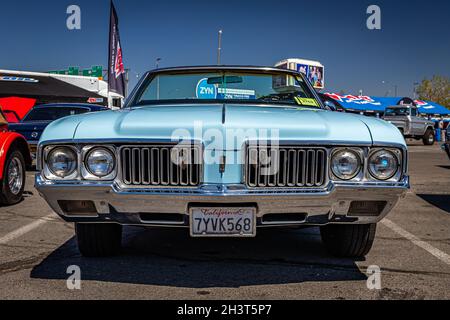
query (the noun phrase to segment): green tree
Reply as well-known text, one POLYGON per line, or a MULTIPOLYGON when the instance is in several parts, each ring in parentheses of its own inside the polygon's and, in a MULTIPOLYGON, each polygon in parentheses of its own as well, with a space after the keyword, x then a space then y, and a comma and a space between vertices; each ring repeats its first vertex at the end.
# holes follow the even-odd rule
POLYGON ((449 109, 450 109, 450 82, 449 78, 441 76, 436 75, 430 80, 424 79, 417 89, 417 92, 421 100, 428 100, 442 105, 449 109))

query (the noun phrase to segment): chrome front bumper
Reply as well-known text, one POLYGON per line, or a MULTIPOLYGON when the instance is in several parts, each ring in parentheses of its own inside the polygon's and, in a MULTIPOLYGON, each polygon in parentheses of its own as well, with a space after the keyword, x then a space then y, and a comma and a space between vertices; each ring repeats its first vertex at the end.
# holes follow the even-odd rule
POLYGON ((258 226, 305 225, 319 225, 345 223, 365 224, 380 222, 394 207, 400 198, 404 196, 409 188, 409 177, 405 176, 402 181, 397 183, 347 184, 343 183, 339 184, 330 182, 326 189, 307 190, 296 190, 292 189, 278 190, 265 189, 261 190, 248 189, 241 185, 205 185, 195 189, 123 189, 116 183, 111 184, 88 182, 80 182, 76 184, 62 184, 44 180, 41 175, 37 173, 35 185, 40 194, 47 202, 55 212, 68 222, 115 222, 124 225, 161 226, 188 226, 188 218, 189 208, 193 206, 232 205, 255 206, 257 210, 258 226), (378 216, 347 216, 352 201, 381 201, 386 202, 386 206, 378 216), (80 215, 66 214, 60 206, 60 200, 92 201, 98 214, 88 215, 80 215), (274 214, 303 213, 305 217, 304 221, 294 223, 289 221, 265 223, 263 217, 269 214, 274 214), (150 215, 155 214, 172 214, 183 215, 186 219, 176 222, 166 221, 150 222, 143 219, 142 214, 150 215))

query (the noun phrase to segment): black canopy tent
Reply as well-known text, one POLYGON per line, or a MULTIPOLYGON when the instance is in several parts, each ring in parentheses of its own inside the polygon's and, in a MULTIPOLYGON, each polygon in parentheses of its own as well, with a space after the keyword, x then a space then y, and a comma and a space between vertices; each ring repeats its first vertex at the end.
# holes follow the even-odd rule
POLYGON ((0 97, 19 97, 32 98, 37 100, 36 104, 55 103, 87 103, 90 98, 103 99, 103 103, 95 103, 106 105, 107 103, 107 99, 95 93, 86 90, 66 82, 57 79, 50 76, 32 76, 32 78, 25 78, 12 74, 0 73, 0 97))

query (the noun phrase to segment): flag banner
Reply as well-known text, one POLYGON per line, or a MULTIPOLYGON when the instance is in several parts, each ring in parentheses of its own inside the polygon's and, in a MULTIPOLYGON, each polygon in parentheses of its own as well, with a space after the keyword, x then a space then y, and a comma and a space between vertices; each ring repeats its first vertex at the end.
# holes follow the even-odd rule
POLYGON ((119 28, 119 23, 118 18, 113 2, 111 2, 110 30, 109 41, 109 52, 108 75, 108 83, 110 92, 114 92, 124 97, 125 97, 125 71, 123 61, 123 55, 120 41, 119 28))

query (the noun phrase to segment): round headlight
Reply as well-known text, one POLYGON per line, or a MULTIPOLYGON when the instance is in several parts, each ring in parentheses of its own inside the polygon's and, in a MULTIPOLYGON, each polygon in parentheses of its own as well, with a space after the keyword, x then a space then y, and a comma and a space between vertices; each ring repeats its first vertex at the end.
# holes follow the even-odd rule
POLYGON ((393 177, 397 172, 399 168, 399 163, 397 158, 392 152, 385 150, 381 150, 374 153, 369 159, 369 171, 372 176, 377 179, 382 180, 387 180, 393 177))
POLYGON ((77 167, 77 155, 71 148, 65 147, 57 147, 50 152, 47 157, 47 163, 48 167, 52 174, 60 178, 64 178, 74 173, 77 167))
POLYGON ((94 175, 98 177, 105 177, 109 175, 113 172, 115 165, 115 159, 113 154, 110 150, 103 148, 96 148, 89 152, 86 157, 85 164, 89 172, 94 175))
POLYGON ((348 150, 343 150, 335 153, 332 158, 332 164, 331 166, 333 174, 338 178, 344 180, 348 180, 352 179, 357 176, 361 169, 361 162, 360 158, 354 151, 348 150))

